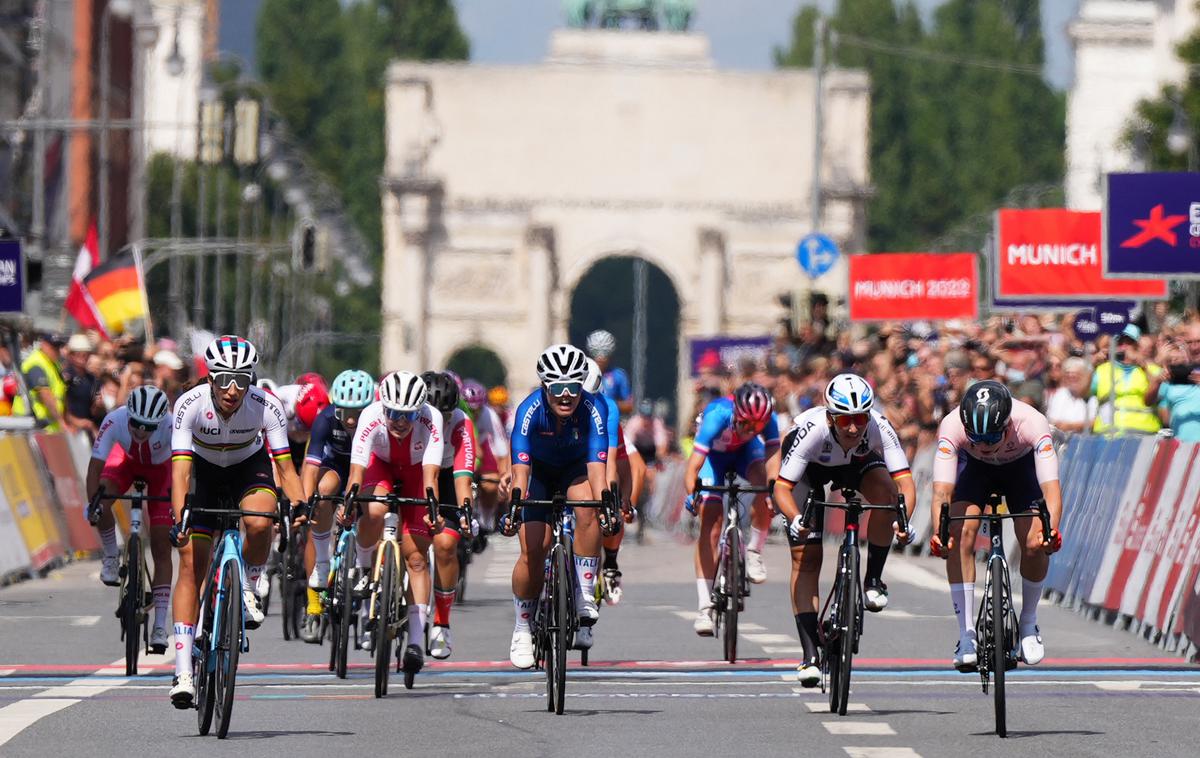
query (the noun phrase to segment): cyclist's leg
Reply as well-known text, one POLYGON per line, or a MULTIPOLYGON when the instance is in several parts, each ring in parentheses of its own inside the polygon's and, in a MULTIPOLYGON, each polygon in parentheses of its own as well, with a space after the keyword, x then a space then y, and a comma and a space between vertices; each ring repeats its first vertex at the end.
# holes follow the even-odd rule
MULTIPOLYGON (((433 536, 434 554, 436 573, 434 579, 434 596, 435 600, 434 625, 440 627, 448 627, 459 575, 458 544, 463 535, 460 535, 460 525, 452 519, 446 519, 444 528, 433 536)), ((460 489, 463 495, 469 497, 471 478, 467 476, 455 477, 450 469, 443 469, 439 476, 438 486, 439 500, 441 504, 455 506, 461 504, 460 489)))
MULTIPOLYGON (((794 618, 803 653, 802 670, 815 664, 819 654, 818 618, 819 604, 819 580, 823 557, 823 533, 824 509, 816 509, 812 514, 812 528, 797 539, 787 532, 791 556, 790 593, 794 618)), ((804 503, 811 488, 823 494, 825 481, 819 477, 819 471, 813 471, 814 480, 808 474, 792 489, 796 502, 804 503)), ((813 671, 801 671, 805 685, 814 686, 813 671)))
POLYGON ((431 540, 430 533, 422 521, 420 525, 409 525, 407 516, 401 543, 401 552, 409 579, 409 583, 407 592, 409 629, 408 634, 409 645, 418 645, 423 654, 425 647, 425 626, 428 615, 428 600, 430 593, 431 578, 427 555, 431 540))
MULTIPOLYGON (((700 500, 697 506, 700 517, 700 524, 694 562, 699 609, 703 610, 711 607, 711 586, 716 574, 716 558, 723 518, 723 500, 717 495, 706 493, 702 495, 696 494, 700 500)), ((718 453, 710 452, 701 469, 699 477, 704 485, 715 485, 721 483, 730 463, 724 455, 718 453)))
MULTIPOLYGON (((602 538, 597 509, 593 508, 578 508, 574 510, 575 526, 573 545, 577 592, 576 607, 582 625, 591 625, 598 617, 594 595, 596 577, 599 569, 602 538)), ((590 500, 594 496, 586 476, 586 470, 581 466, 578 471, 572 470, 567 478, 570 483, 565 493, 568 500, 590 500)))
MULTIPOLYGON (((1022 659, 1031 664, 1040 662, 1044 653, 1037 617, 1037 607, 1041 598, 1043 584, 1048 572, 1049 556, 1042 548, 1041 524, 1037 518, 1013 519, 1016 540, 1021 550, 1020 570, 1022 585, 1022 600, 1019 621, 1022 659)), ((1034 502, 1041 497, 1041 487, 1037 480, 1033 456, 1032 451, 1026 456, 1002 467, 1005 485, 1003 493, 1011 513, 1019 513, 1031 510, 1034 502)))
MULTIPOLYGON (((355 567, 365 574, 369 574, 374 566, 374 551, 381 537, 384 517, 387 512, 387 506, 381 503, 364 503, 357 521, 356 538, 356 554, 355 567)), ((391 492, 394 485, 394 476, 390 463, 372 455, 364 473, 361 491, 366 494, 382 496, 391 492)))
MULTIPOLYGON (((191 536, 179 550, 179 568, 172 597, 175 649, 175 677, 191 676, 193 645, 199 609, 199 593, 210 566, 213 540, 220 535, 215 531, 215 523, 209 514, 192 514, 191 519, 191 536)), ((215 495, 222 483, 225 470, 196 457, 193 461, 192 478, 194 485, 193 504, 200 506, 210 506, 216 502, 215 495)), ((179 701, 184 708, 191 703, 191 697, 179 701)))
MULTIPOLYGON (((330 545, 329 540, 333 516, 333 505, 325 500, 316 504, 310 516, 310 525, 309 538, 305 552, 305 573, 311 573, 318 564, 328 564, 330 559, 330 545)), ((346 478, 347 471, 340 471, 335 467, 322 465, 318 475, 317 493, 323 496, 333 495, 341 490, 342 484, 346 478)), ((323 583, 326 577, 321 577, 323 583)))
MULTIPOLYGON (((979 529, 979 521, 951 521, 950 534, 955 545, 946 562, 947 573, 953 607, 959 627, 959 655, 969 652, 973 659, 974 652, 976 607, 975 592, 976 569, 975 560, 975 545, 979 529)), ((951 516, 977 515, 982 511, 978 504, 985 502, 991 484, 990 467, 960 452, 957 480, 951 503, 951 516)))
MULTIPOLYGON (((243 558, 247 569, 243 577, 243 589, 251 590, 260 598, 267 593, 260 585, 265 577, 275 524, 272 520, 265 518, 244 517, 242 521, 244 535, 243 558)), ((273 487, 257 486, 245 492, 241 498, 239 507, 246 511, 267 514, 274 514, 277 506, 277 493, 273 487)))
MULTIPOLYGON (((864 576, 864 587, 882 582, 882 573, 890 551, 894 536, 895 515, 886 511, 873 511, 869 513, 867 533, 868 541, 866 566, 864 576)), ((867 503, 876 505, 893 504, 898 502, 899 491, 880 455, 872 454, 863 464, 856 488, 867 503)))
MULTIPOLYGON (((170 542, 170 530, 173 524, 171 505, 167 502, 150 502, 147 506, 151 553, 154 565, 151 581, 155 610, 153 628, 165 635, 166 631, 173 574, 173 548, 170 542)), ((164 497, 170 495, 170 463, 146 467, 140 473, 147 483, 147 494, 154 497, 164 497)))
MULTIPOLYGON (((753 500, 751 510, 751 523, 750 538, 746 548, 746 576, 754 583, 766 582, 766 569, 761 556, 769 531, 772 514, 765 494, 757 494, 753 500)), ((753 486, 766 486, 765 453, 761 439, 756 436, 739 451, 738 473, 753 486)))

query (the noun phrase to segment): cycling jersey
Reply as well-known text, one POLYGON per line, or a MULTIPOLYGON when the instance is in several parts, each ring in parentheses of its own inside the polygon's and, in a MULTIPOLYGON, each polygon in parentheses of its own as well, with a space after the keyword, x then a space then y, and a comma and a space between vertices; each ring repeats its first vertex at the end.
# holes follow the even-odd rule
POLYGON ((119 448, 130 461, 146 465, 159 465, 171 460, 171 449, 172 428, 165 418, 145 441, 139 442, 133 440, 129 427, 129 416, 127 407, 121 406, 108 413, 101 423, 94 443, 91 458, 104 461, 108 460, 114 448, 119 448))
POLYGON ((508 434, 498 413, 489 406, 485 405, 479 412, 474 420, 477 446, 477 457, 481 474, 494 474, 500 472, 497 461, 509 455, 508 434))
POLYGON ((218 467, 229 467, 247 460, 265 445, 273 459, 290 456, 286 414, 280 400, 256 386, 249 387, 240 406, 228 419, 218 413, 210 384, 198 386, 180 396, 174 407, 174 418, 171 442, 173 459, 191 459, 196 456, 218 467))
POLYGON ((874 453, 878 454, 894 478, 909 474, 909 462, 893 427, 883 415, 874 410, 870 411, 870 420, 859 444, 849 450, 844 449, 835 439, 833 429, 829 423, 827 410, 823 405, 808 410, 796 417, 794 427, 788 434, 784 442, 783 456, 779 478, 794 485, 801 481, 810 465, 828 468, 850 465, 874 453))
POLYGON ((763 447, 768 451, 780 445, 778 426, 773 415, 768 421, 760 433, 741 436, 734 423, 735 414, 733 400, 729 397, 721 397, 710 402, 703 411, 694 443, 694 450, 706 455, 711 452, 724 453, 734 453, 757 437, 761 437, 763 447))
POLYGON ((352 465, 368 466, 374 459, 391 464, 391 468, 404 468, 423 465, 441 466, 444 448, 441 413, 427 403, 422 406, 418 418, 412 423, 410 432, 403 438, 397 439, 389 432, 382 402, 376 401, 362 411, 352 445, 350 457, 352 465))
POLYGON ((444 445, 440 464, 444 471, 452 471, 454 477, 473 476, 476 454, 474 425, 469 415, 457 407, 452 413, 446 429, 449 444, 444 445))
POLYGON ((331 405, 324 408, 314 420, 306 455, 305 462, 321 465, 323 461, 332 458, 342 458, 349 459, 353 432, 345 427, 335 416, 335 407, 331 405))
POLYGON ((632 393, 630 380, 627 373, 622 368, 614 368, 603 373, 601 392, 605 396, 617 401, 623 401, 629 399, 632 393))
POLYGON ((600 399, 590 393, 584 392, 574 413, 560 422, 553 410, 546 405, 542 390, 538 388, 518 406, 511 444, 511 460, 513 464, 529 465, 536 462, 559 468, 579 462, 606 462, 609 439, 605 417, 607 413, 600 399))
POLYGON ((994 446, 983 446, 970 442, 958 413, 947 414, 939 424, 939 435, 932 479, 938 483, 955 484, 958 477, 960 460, 966 457, 990 465, 1002 465, 1014 462, 1032 453, 1038 484, 1059 479, 1057 455, 1054 448, 1049 423, 1043 414, 1024 402, 1014 399, 1010 418, 1001 442, 994 446))

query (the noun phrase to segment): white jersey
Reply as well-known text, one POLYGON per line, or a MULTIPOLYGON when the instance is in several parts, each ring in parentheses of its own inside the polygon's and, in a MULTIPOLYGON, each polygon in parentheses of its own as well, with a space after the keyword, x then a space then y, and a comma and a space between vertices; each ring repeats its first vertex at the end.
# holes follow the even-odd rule
POLYGON ((190 458, 195 455, 217 466, 228 467, 248 459, 264 446, 264 440, 271 457, 290 456, 286 413, 278 398, 255 386, 249 387, 241 405, 227 420, 216 409, 210 385, 206 383, 197 386, 179 397, 174 406, 174 420, 171 444, 173 458, 190 458))
POLYGON ((172 427, 165 418, 159 424, 157 429, 143 442, 134 442, 129 427, 129 415, 127 407, 122 405, 107 414, 100 426, 93 447, 91 457, 97 460, 106 461, 114 448, 118 446, 125 452, 127 457, 141 464, 159 465, 170 461, 172 454, 172 427))
POLYGON ((445 447, 441 413, 428 403, 424 404, 408 435, 395 441, 389 432, 382 402, 377 400, 362 411, 351 449, 350 461, 352 465, 368 466, 372 457, 391 463, 398 467, 417 465, 441 466, 445 447))
POLYGON ((859 445, 847 451, 834 439, 834 432, 827 419, 827 409, 823 406, 817 406, 795 417, 794 428, 785 435, 783 446, 783 456, 779 478, 794 484, 800 482, 809 464, 831 467, 849 464, 856 457, 862 457, 874 452, 881 454, 887 468, 894 476, 909 470, 909 462, 894 428, 882 414, 872 410, 865 432, 859 445))
POLYGON ((487 444, 496 459, 500 460, 509 457, 508 436, 498 413, 488 405, 484 405, 475 420, 475 432, 480 450, 487 444))

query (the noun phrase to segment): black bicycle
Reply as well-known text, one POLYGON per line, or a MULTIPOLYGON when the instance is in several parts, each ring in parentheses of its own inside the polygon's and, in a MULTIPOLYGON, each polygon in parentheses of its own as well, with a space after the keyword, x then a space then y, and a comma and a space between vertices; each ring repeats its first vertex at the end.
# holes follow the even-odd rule
POLYGON ((724 628, 723 643, 724 659, 731 664, 737 661, 737 638, 739 613, 744 610, 745 598, 750 595, 750 588, 745 569, 745 554, 741 529, 741 510, 739 495, 769 493, 773 488, 774 480, 762 487, 738 485, 735 472, 727 472, 724 485, 706 485, 700 479, 696 480, 694 492, 697 497, 703 492, 726 495, 721 537, 718 546, 717 565, 711 591, 712 606, 714 613, 714 636, 721 636, 724 628))
POLYGON ((547 710, 562 715, 565 704, 566 662, 567 651, 574 646, 574 637, 579 628, 575 599, 578 588, 574 561, 569 508, 596 508, 602 532, 607 536, 615 533, 618 516, 614 502, 615 484, 612 489, 604 490, 601 500, 568 500, 560 491, 549 500, 522 499, 520 490, 514 488, 507 518, 511 529, 517 529, 521 509, 525 507, 549 508, 552 539, 546 562, 546 577, 533 621, 533 634, 536 666, 545 670, 547 687, 547 710))
MULTIPOLYGON (((352 640, 355 648, 359 649, 358 626, 359 597, 354 596, 352 575, 356 552, 356 519, 352 518, 349 527, 335 520, 332 536, 334 547, 325 588, 322 592, 322 639, 327 631, 331 641, 329 667, 339 679, 347 678, 348 653, 352 640)), ((343 495, 313 495, 310 499, 310 511, 322 502, 341 504, 346 500, 343 495)))
POLYGON ((145 496, 146 481, 136 480, 133 485, 134 493, 125 495, 107 495, 101 488, 88 505, 88 520, 93 526, 98 523, 103 502, 128 501, 130 508, 130 531, 119 568, 120 586, 118 605, 115 615, 120 621, 121 637, 125 645, 126 676, 136 676, 139 654, 144 648, 147 652, 160 653, 165 652, 165 646, 150 647, 148 639, 149 618, 153 607, 153 594, 148 591, 150 580, 141 534, 143 504, 153 502, 170 502, 170 496, 145 496))
POLYGON ((814 491, 810 490, 801 514, 801 524, 805 530, 811 529, 815 508, 835 508, 845 511, 844 537, 840 548, 834 583, 823 607, 818 627, 822 651, 822 691, 829 693, 830 713, 846 715, 854 655, 858 653, 859 641, 863 631, 864 607, 860 568, 859 523, 862 512, 874 510, 895 512, 900 532, 907 534, 909 529, 904 496, 899 494, 897 504, 877 505, 864 503, 853 489, 841 488, 845 502, 831 502, 817 499, 814 491))
POLYGON ((308 537, 309 525, 305 523, 291 530, 286 552, 283 557, 283 565, 279 577, 282 612, 283 636, 286 642, 300 637, 307 607, 307 572, 305 568, 305 553, 308 537))
MULTIPOLYGON (((993 688, 996 734, 1000 737, 1007 737, 1005 678, 1007 670, 1016 669, 1019 644, 1019 628, 1013 602, 1008 565, 1003 544, 1003 521, 1021 518, 1038 518, 1041 523, 1043 540, 1048 543, 1053 537, 1048 509, 1042 498, 1034 502, 1032 511, 1009 513, 1001 510, 1002 496, 991 492, 983 506, 983 512, 973 515, 951 516, 948 503, 942 503, 939 518, 939 536, 943 546, 948 544, 951 521, 985 521, 991 544, 985 577, 984 600, 978 610, 976 622, 977 648, 977 669, 981 677, 982 691, 987 694, 990 678, 994 679, 993 688)), ((949 556, 949 551, 943 550, 944 556, 949 556)))

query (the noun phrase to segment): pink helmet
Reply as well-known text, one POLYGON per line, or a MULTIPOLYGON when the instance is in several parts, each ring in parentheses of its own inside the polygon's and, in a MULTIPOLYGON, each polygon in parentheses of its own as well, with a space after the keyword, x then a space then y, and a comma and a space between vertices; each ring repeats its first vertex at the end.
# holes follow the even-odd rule
POLYGON ((479 382, 472 379, 467 379, 463 383, 462 395, 468 406, 473 412, 477 412, 482 409, 487 400, 487 389, 479 382))

